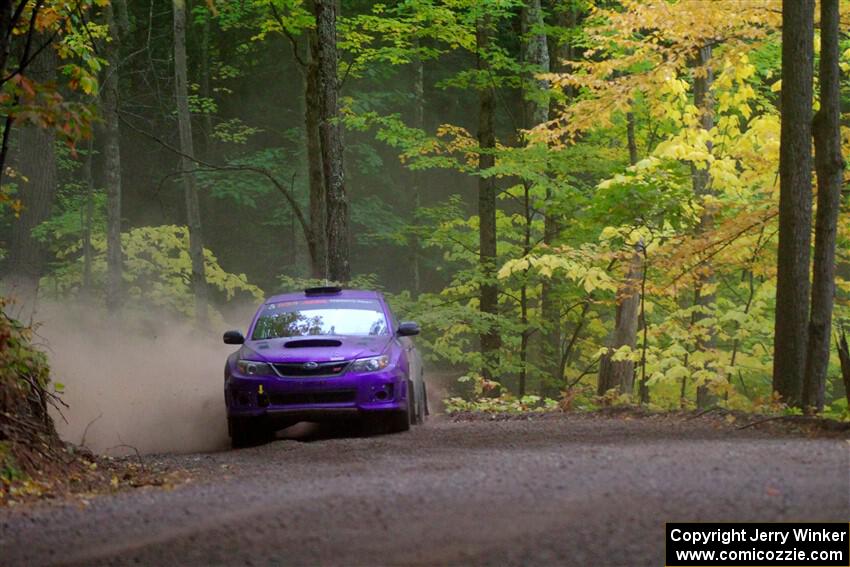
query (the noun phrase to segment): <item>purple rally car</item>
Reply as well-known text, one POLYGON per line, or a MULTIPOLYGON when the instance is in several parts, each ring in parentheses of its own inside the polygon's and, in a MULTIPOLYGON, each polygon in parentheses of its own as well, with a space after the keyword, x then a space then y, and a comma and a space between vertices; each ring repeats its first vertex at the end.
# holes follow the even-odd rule
POLYGON ((419 334, 418 324, 410 322, 398 322, 381 294, 373 291, 345 290, 334 287, 323 287, 272 297, 259 307, 245 338, 238 330, 224 333, 224 343, 242 346, 227 358, 224 384, 230 436, 234 447, 256 443, 277 430, 301 421, 320 421, 332 419, 364 418, 391 432, 408 430, 411 423, 422 423, 428 411, 421 359, 410 336, 419 334))

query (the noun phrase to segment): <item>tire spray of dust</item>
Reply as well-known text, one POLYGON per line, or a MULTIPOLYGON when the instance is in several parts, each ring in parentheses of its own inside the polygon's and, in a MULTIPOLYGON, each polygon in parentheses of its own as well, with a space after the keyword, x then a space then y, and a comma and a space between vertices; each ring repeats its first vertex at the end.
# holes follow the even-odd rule
MULTIPOLYGON (((122 314, 121 320, 109 322, 101 310, 53 305, 40 307, 36 320, 41 322, 36 331, 36 341, 48 354, 54 381, 64 384, 62 398, 69 407, 62 409, 63 417, 54 412, 56 427, 62 439, 77 444, 83 444, 94 452, 116 455, 135 453, 196 452, 220 450, 228 445, 223 394, 223 373, 226 359, 235 347, 222 344, 220 329, 201 331, 188 324, 149 314, 122 314)), ((247 321, 254 306, 237 309, 241 321, 247 321)))

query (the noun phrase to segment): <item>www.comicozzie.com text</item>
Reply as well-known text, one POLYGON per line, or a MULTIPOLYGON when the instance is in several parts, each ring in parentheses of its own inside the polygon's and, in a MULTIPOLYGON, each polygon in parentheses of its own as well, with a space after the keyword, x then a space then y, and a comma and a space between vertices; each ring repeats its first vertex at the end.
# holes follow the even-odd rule
POLYGON ((683 541, 697 544, 702 543, 721 543, 725 545, 734 542, 774 542, 786 544, 792 535, 795 542, 839 542, 846 541, 847 532, 838 530, 815 530, 808 528, 799 528, 787 530, 765 530, 757 528, 749 529, 745 528, 717 529, 706 531, 692 531, 675 528, 670 533, 671 541, 683 541))

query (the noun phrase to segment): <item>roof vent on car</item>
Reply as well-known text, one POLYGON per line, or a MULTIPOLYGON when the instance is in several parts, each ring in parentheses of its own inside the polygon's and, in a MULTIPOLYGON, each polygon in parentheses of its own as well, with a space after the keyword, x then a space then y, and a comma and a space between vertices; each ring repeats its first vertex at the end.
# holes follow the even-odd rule
POLYGON ((297 340, 289 341, 284 344, 284 348, 301 348, 324 347, 337 347, 342 345, 341 340, 329 339, 303 339, 301 340, 297 340))
POLYGON ((324 286, 322 287, 316 287, 308 288, 304 290, 306 296, 334 295, 341 293, 342 289, 336 286, 324 286))

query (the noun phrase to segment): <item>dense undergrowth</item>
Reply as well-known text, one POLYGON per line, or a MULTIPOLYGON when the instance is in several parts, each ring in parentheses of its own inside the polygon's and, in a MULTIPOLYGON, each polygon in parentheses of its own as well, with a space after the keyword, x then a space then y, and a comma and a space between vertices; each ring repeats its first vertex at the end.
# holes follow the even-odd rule
POLYGON ((0 484, 0 502, 15 487, 57 465, 63 465, 64 448, 57 435, 48 410, 50 404, 62 404, 56 393, 56 386, 51 384, 49 366, 45 354, 32 345, 32 329, 3 314, 0 317, 0 484))
MULTIPOLYGON (((588 386, 576 386, 564 390, 556 397, 529 395, 518 397, 502 387, 498 382, 483 379, 479 376, 465 376, 460 379, 462 383, 471 384, 472 392, 465 396, 448 396, 442 403, 447 414, 454 415, 469 413, 504 414, 518 414, 560 412, 594 412, 620 408, 626 410, 645 411, 653 414, 718 411, 722 413, 756 416, 802 416, 802 410, 782 403, 776 396, 751 400, 740 398, 718 399, 716 404, 708 408, 698 408, 693 400, 682 398, 678 405, 650 403, 641 405, 633 396, 622 394, 614 388, 601 396, 597 395, 595 388, 588 386)), ((826 408, 818 418, 850 423, 850 411, 841 403, 826 408)))

